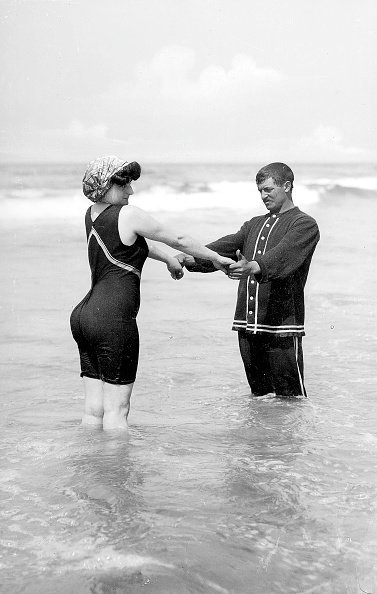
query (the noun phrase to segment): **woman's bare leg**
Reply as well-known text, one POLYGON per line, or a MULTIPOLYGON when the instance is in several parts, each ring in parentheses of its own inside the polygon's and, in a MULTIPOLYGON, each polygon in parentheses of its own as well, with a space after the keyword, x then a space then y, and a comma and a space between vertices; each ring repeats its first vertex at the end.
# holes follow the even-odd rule
POLYGON ((82 420, 82 425, 94 427, 102 427, 104 412, 104 387, 103 389, 104 381, 84 376, 83 377, 85 396, 84 414, 82 420))
POLYGON ((134 384, 120 385, 111 384, 104 382, 104 394, 103 403, 104 407, 103 426, 103 430, 116 430, 127 431, 128 428, 127 419, 130 407, 130 400, 133 387, 134 384))

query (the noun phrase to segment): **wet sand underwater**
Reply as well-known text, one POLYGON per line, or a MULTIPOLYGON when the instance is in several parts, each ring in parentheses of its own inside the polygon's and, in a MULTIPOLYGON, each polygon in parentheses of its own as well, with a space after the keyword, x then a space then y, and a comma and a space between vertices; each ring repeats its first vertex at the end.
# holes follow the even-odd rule
MULTIPOLYGON (((306 210, 319 221, 322 239, 314 256, 306 293, 307 335, 304 340, 307 400, 286 401, 270 398, 251 399, 238 352, 236 333, 230 331, 237 285, 219 273, 208 275, 186 274, 182 281, 172 281, 163 264, 148 261, 143 272, 141 308, 138 319, 141 341, 139 372, 132 399, 129 436, 120 437, 80 428, 83 399, 76 346, 69 332, 70 309, 87 293, 90 282, 82 220, 2 222, 2 293, 1 324, 2 406, 0 443, 2 455, 0 528, 2 591, 9 593, 140 593, 305 593, 338 594, 377 591, 377 510, 375 369, 376 337, 373 322, 376 316, 375 235, 376 206, 365 199, 346 196, 306 210)), ((155 215, 206 242, 237 229, 249 214, 222 209, 155 215)))

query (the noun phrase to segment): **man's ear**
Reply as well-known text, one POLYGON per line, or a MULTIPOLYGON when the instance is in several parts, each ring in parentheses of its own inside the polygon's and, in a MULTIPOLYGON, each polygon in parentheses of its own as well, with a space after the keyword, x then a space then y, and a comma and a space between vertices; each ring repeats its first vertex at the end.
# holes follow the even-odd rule
POLYGON ((287 192, 291 191, 292 189, 292 185, 290 181, 285 181, 284 184, 284 191, 287 192))

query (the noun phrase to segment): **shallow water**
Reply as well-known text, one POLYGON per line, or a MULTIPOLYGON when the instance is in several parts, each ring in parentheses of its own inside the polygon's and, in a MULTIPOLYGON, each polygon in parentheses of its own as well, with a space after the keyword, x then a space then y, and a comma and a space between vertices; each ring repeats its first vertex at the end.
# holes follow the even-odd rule
POLYGON ((314 401, 283 401, 266 398, 250 399, 247 393, 229 384, 215 386, 199 379, 190 390, 181 388, 177 379, 170 378, 170 391, 159 388, 134 406, 133 422, 127 439, 80 429, 77 422, 82 402, 66 395, 33 402, 20 413, 6 415, 2 452, 5 463, 1 477, 2 507, 2 581, 5 592, 138 592, 147 586, 151 592, 357 592, 357 585, 375 587, 377 480, 372 462, 377 441, 374 416, 366 419, 362 412, 373 407, 372 389, 340 393, 316 392, 314 401), (147 415, 139 406, 148 405, 147 415))
MULTIPOLYGON (((333 594, 377 592, 377 506, 375 373, 376 341, 374 329, 376 280, 370 273, 375 242, 373 216, 357 228, 351 215, 334 204, 313 214, 321 222, 322 242, 314 258, 307 294, 308 322, 304 346, 308 400, 250 398, 237 351, 236 334, 230 331, 236 285, 221 275, 187 275, 183 281, 173 283, 157 263, 149 263, 144 273, 140 316, 141 352, 139 372, 133 396, 128 437, 81 429, 82 398, 76 350, 68 329, 69 311, 85 292, 89 281, 81 226, 72 227, 36 225, 4 232, 3 269, 9 280, 3 292, 1 357, 2 379, 0 511, 1 589, 8 593, 113 593, 210 594, 308 593, 333 594)), ((186 222, 191 233, 208 236, 210 224, 191 213, 186 222)), ((228 214, 216 229, 234 228, 228 214)))

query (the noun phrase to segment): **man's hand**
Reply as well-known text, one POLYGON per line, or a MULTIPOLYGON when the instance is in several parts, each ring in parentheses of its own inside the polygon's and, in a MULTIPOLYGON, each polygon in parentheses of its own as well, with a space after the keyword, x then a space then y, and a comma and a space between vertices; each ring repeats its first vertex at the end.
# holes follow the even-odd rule
POLYGON ((228 275, 230 279, 235 280, 239 280, 243 278, 247 278, 251 273, 258 273, 259 265, 255 262, 249 262, 238 249, 236 253, 237 255, 238 261, 231 264, 228 269, 228 275), (255 265, 253 268, 253 264, 255 265))

